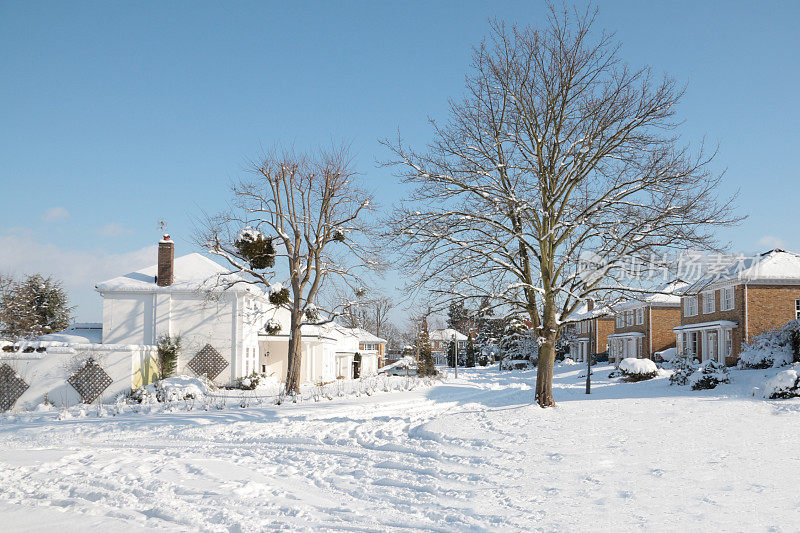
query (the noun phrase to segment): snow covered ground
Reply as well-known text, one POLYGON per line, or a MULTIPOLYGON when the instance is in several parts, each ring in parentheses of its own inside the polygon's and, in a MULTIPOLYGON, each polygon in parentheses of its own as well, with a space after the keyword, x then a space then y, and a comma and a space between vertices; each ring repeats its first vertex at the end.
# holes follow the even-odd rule
POLYGON ((734 371, 732 383, 707 392, 669 386, 666 378, 632 384, 606 378, 612 367, 595 367, 593 394, 586 397, 579 364, 557 367, 557 408, 543 410, 531 404, 535 371, 498 372, 496 367, 459 371, 459 379, 415 390, 320 402, 189 411, 179 405, 171 412, 127 413, 99 418, 90 409, 85 416, 58 421, 58 412, 0 417, 0 515, 3 531, 165 530, 170 531, 352 530, 532 531, 543 530, 797 531, 800 527, 800 400, 768 401, 752 397, 752 387, 771 371, 734 371))

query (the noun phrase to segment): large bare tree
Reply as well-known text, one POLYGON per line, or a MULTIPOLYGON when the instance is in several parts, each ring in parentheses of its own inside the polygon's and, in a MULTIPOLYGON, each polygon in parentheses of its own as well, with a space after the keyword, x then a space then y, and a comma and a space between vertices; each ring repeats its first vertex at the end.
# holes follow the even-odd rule
POLYGON ((501 21, 492 24, 490 37, 475 50, 464 99, 451 102, 449 120, 442 124, 433 122, 434 140, 422 154, 409 148, 400 140, 386 143, 397 157, 389 163, 403 166, 404 180, 414 186, 411 195, 396 208, 390 220, 392 241, 418 286, 431 290, 444 302, 487 297, 509 314, 524 315, 536 328, 540 349, 535 399, 543 407, 555 405, 552 388, 555 347, 563 321, 585 300, 610 291, 636 290, 637 284, 626 282, 631 256, 645 261, 655 253, 689 247, 718 248, 712 227, 733 222, 730 199, 718 201, 717 185, 722 177, 709 170, 710 157, 680 142, 674 116, 683 91, 672 78, 654 76, 649 68, 633 69, 621 61, 613 35, 592 32, 595 13, 564 10, 552 9, 543 27, 507 28, 501 21), (593 267, 583 269, 580 260, 590 253, 593 267))
POLYGON ((233 198, 230 210, 208 219, 202 241, 212 253, 225 259, 233 272, 242 274, 249 283, 262 285, 269 293, 270 302, 289 310, 289 324, 279 326, 288 328, 289 338, 286 390, 288 394, 299 393, 301 361, 302 325, 327 323, 348 309, 362 291, 364 274, 381 266, 369 235, 372 231, 367 214, 376 208, 371 195, 360 187, 347 149, 341 147, 330 150, 318 150, 310 154, 298 154, 290 150, 270 152, 251 165, 250 176, 232 185, 233 198))
POLYGON ((348 327, 356 327, 364 329, 380 337, 389 320, 389 314, 395 306, 394 302, 391 298, 379 295, 377 296, 364 298, 350 306, 348 310, 343 316, 343 320, 348 327))

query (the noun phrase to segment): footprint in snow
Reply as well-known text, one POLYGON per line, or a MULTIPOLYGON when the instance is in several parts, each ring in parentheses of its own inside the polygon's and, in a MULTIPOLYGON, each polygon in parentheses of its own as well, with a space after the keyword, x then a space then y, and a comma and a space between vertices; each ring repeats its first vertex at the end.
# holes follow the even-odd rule
POLYGON ((553 454, 549 454, 549 458, 553 461, 554 461, 558 462, 563 461, 563 457, 561 454, 557 453, 551 453, 553 454))
POLYGON ((651 475, 653 475, 655 477, 661 477, 666 473, 664 470, 660 469, 652 469, 651 471, 651 475))

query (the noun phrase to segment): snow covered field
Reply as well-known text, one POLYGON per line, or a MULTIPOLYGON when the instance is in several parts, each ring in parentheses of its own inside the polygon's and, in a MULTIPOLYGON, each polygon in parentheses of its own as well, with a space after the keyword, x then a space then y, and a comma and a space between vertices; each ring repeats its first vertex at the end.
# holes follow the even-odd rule
POLYGON ((164 412, 100 418, 88 411, 86 417, 58 421, 56 412, 0 418, 0 515, 3 531, 83 531, 103 528, 109 531, 257 531, 279 529, 381 531, 389 530, 502 531, 654 530, 797 531, 800 525, 800 400, 766 401, 750 397, 752 384, 763 382, 765 371, 736 371, 733 383, 711 391, 692 392, 688 387, 670 387, 666 378, 632 384, 606 379, 611 367, 596 367, 593 395, 585 396, 579 366, 557 366, 557 409, 543 410, 531 404, 535 371, 498 373, 496 367, 458 372, 460 377, 429 388, 293 405, 164 412))

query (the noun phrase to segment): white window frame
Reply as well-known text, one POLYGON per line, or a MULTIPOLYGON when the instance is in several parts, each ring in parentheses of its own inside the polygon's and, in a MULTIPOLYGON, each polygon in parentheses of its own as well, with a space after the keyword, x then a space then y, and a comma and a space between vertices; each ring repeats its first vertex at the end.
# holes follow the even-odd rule
POLYGON ((635 310, 636 325, 643 325, 644 323, 644 308, 639 308, 635 310))
POLYGON ((627 311, 626 314, 626 326, 630 326, 634 325, 634 312, 632 311, 627 311))
POLYGON ((730 357, 732 353, 733 338, 732 337, 732 329, 726 328, 724 331, 723 338, 724 346, 723 350, 724 354, 724 357, 730 357))
POLYGON ((800 319, 800 299, 796 299, 795 302, 795 307, 796 319, 800 319))
POLYGON ((690 317, 691 316, 698 316, 698 300, 697 296, 688 296, 684 298, 684 316, 690 317))
POLYGON ((703 314, 711 314, 716 312, 716 291, 707 291, 702 293, 703 309, 703 314))
POLYGON ((729 311, 735 309, 735 298, 734 287, 727 287, 720 290, 720 311, 729 311))

